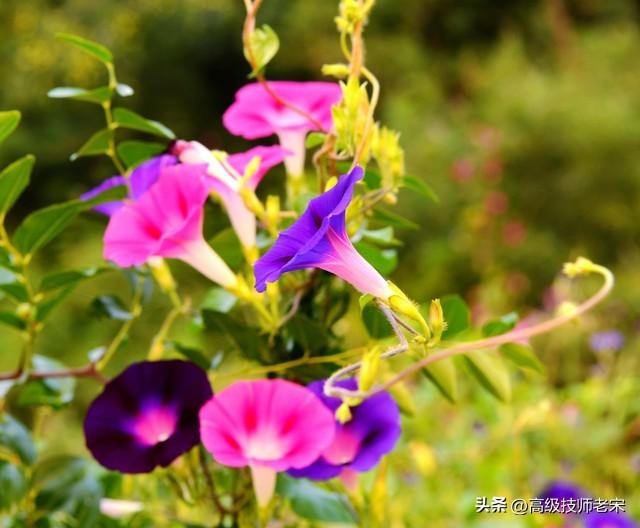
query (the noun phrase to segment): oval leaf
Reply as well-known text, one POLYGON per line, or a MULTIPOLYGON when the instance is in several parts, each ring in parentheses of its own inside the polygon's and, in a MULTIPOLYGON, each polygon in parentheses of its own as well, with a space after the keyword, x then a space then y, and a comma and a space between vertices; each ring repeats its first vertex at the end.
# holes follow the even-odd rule
POLYGON ((511 396, 511 384, 508 370, 501 358, 496 352, 490 351, 474 351, 466 354, 465 358, 471 372, 486 390, 500 400, 506 402, 510 400, 511 396))
POLYGON ((34 443, 28 429, 20 422, 8 414, 4 414, 0 419, 0 446, 6 448, 17 456, 23 464, 29 465, 34 463, 37 455, 34 443))
POLYGON ((113 60, 113 56, 111 52, 107 47, 95 42, 72 34, 64 33, 57 33, 55 37, 68 42, 79 48, 106 64, 110 64, 113 60))
POLYGON ((449 339, 470 327, 470 312, 464 300, 459 295, 447 295, 441 299, 441 303, 445 321, 447 325, 446 329, 443 333, 443 339, 449 339))
POLYGON ((74 87, 58 87, 51 90, 47 93, 48 97, 53 98, 59 98, 70 99, 99 104, 109 101, 112 95, 112 90, 107 86, 105 86, 90 90, 74 87))
POLYGON ((452 403, 456 403, 459 397, 457 379, 455 366, 453 358, 446 358, 426 366, 423 370, 424 375, 432 382, 444 397, 452 403))
MULTIPOLYGON (((250 45, 252 50, 252 54, 256 62, 255 67, 250 76, 254 77, 263 70, 276 54, 279 48, 279 39, 275 31, 268 25, 263 26, 254 30, 250 36, 250 45)), ((245 49, 245 56, 249 60, 250 54, 245 49)))
POLYGON ((0 174, 0 214, 4 214, 10 209, 29 183, 30 175, 35 159, 32 155, 28 155, 7 166, 0 174))
POLYGON ((21 118, 20 112, 15 110, 5 111, 0 112, 0 144, 15 130, 19 123, 21 118))
POLYGON ((26 217, 16 230, 13 238, 14 244, 19 251, 24 255, 32 254, 33 252, 42 247, 63 231, 68 224, 76 217, 79 212, 85 208, 85 204, 75 201, 71 201, 46 207, 35 212, 26 217))
POLYGON ((130 110, 121 107, 114 109, 113 114, 116 123, 120 126, 126 128, 145 132, 170 139, 174 139, 175 135, 171 130, 161 123, 145 118, 130 110))
POLYGON ((499 350, 503 355, 505 357, 517 366, 524 369, 528 369, 544 375, 546 372, 545 367, 529 346, 516 343, 508 343, 501 346, 499 350))
POLYGON ((70 156, 71 161, 74 161, 80 157, 106 154, 109 149, 109 144, 112 137, 113 131, 108 129, 102 129, 92 135, 80 148, 80 149, 70 156))
POLYGON ((117 149, 118 155, 129 169, 156 155, 161 153, 166 149, 166 145, 156 142, 134 141, 124 141, 118 144, 117 149))

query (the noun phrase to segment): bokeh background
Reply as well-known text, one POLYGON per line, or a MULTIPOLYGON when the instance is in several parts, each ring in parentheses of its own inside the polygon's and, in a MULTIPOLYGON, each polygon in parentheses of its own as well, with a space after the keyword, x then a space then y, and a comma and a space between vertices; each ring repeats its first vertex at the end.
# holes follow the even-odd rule
MULTIPOLYGON (((533 343, 547 370, 546 377, 514 375, 514 401, 506 406, 482 392, 468 379, 461 402, 451 406, 427 383, 416 388, 415 416, 407 419, 402 447, 390 457, 393 526, 541 526, 537 520, 474 514, 476 496, 533 497, 549 480, 561 478, 578 482, 598 497, 626 497, 629 510, 640 518, 640 362, 638 358, 640 313, 640 3, 633 0, 514 0, 510 1, 378 0, 366 32, 367 62, 384 87, 378 117, 401 132, 409 174, 424 179, 440 197, 437 203, 403 191, 399 207, 418 227, 400 231, 399 263, 392 277, 406 292, 423 301, 453 292, 464 296, 478 322, 516 310, 524 316, 552 312, 562 299, 589 295, 593 285, 571 287, 557 276, 563 262, 582 254, 613 269, 618 281, 613 297, 579 323, 533 343), (625 342, 619 350, 596 350, 589 337, 603 330, 617 330, 625 342)), ((102 122, 100 109, 86 103, 47 99, 46 92, 57 85, 95 87, 105 80, 102 66, 53 37, 62 30, 105 43, 114 51, 119 79, 135 88, 127 106, 172 128, 178 136, 230 151, 248 146, 222 129, 220 117, 248 76, 239 39, 244 13, 240 0, 0 0, 0 109, 20 109, 24 122, 0 152, 1 166, 29 151, 38 156, 32 184, 11 215, 9 226, 33 208, 76 196, 114 172, 107 158, 83 158, 71 163, 69 157, 102 122)), ((265 0, 259 19, 278 31, 282 48, 267 70, 271 79, 318 79, 321 65, 341 60, 334 22, 336 2, 300 0, 265 0)), ((54 319, 39 343, 41 353, 80 365, 88 351, 108 340, 116 325, 87 315, 87 305, 98 292, 125 288, 124 280, 110 275, 78 289, 54 319)), ((100 263, 101 218, 77 223, 48 249, 40 265, 62 269, 100 263)), ((86 396, 44 422, 48 431, 66 433, 51 449, 82 452, 79 423, 95 388, 85 387, 86 396)), ((147 343, 167 306, 152 306, 134 332, 133 342, 147 343)), ((9 368, 15 360, 18 338, 5 328, 0 331, 0 366, 9 368)), ((204 291, 206 284, 184 273, 194 288, 204 291)))

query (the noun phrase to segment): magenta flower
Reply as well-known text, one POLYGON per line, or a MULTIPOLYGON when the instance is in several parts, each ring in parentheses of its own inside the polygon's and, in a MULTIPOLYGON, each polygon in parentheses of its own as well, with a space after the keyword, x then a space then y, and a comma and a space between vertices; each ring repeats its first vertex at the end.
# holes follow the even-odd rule
POLYGON ((226 210, 232 225, 244 248, 251 248, 255 246, 256 219, 254 213, 247 208, 240 193, 241 189, 245 186, 254 191, 268 170, 283 161, 289 152, 278 146, 258 146, 244 152, 227 156, 225 164, 208 149, 196 141, 187 142, 178 140, 173 150, 179 158, 182 163, 202 165, 212 180, 211 185, 220 198, 226 210), (245 183, 242 178, 249 164, 255 158, 259 158, 259 163, 254 174, 245 183))
POLYGON ((333 440, 335 428, 333 414, 309 389, 284 379, 245 381, 236 382, 219 393, 203 406, 200 412, 201 434, 203 444, 217 462, 230 467, 251 467, 258 504, 263 505, 269 501, 274 489, 276 472, 307 466, 318 458, 319 454, 329 446, 333 440))
POLYGON ((178 165, 163 169, 159 178, 137 201, 127 203, 112 214, 104 236, 104 257, 122 267, 141 265, 153 257, 175 258, 184 261, 221 286, 231 288, 236 285, 237 280, 234 274, 220 257, 205 241, 202 234, 203 216, 203 207, 209 193, 211 179, 204 175, 200 166, 178 165))
MULTIPOLYGON (((106 180, 101 184, 80 196, 80 200, 89 200, 114 187, 129 185, 129 196, 131 200, 138 200, 159 177, 161 172, 165 168, 178 164, 178 160, 176 156, 168 154, 162 154, 146 161, 140 164, 133 170, 128 178, 124 176, 114 176, 106 180)), ((100 204, 93 209, 109 216, 124 205, 125 201, 115 201, 100 204)))
POLYGON ((194 364, 177 360, 135 363, 107 384, 102 392, 91 404, 84 422, 84 431, 87 446, 97 461, 107 468, 125 473, 146 473, 158 466, 166 467, 178 457, 199 443, 199 428, 198 413, 202 405, 212 397, 212 392, 206 373, 194 364))
MULTIPOLYGON (((321 453, 320 457, 307 467, 288 470, 289 474, 296 477, 305 477, 317 480, 324 480, 340 476, 350 477, 351 472, 365 472, 373 468, 381 459, 386 454, 394 448, 401 434, 401 428, 399 408, 391 396, 386 392, 381 392, 367 399, 359 405, 351 409, 352 419, 344 424, 336 423, 336 430, 334 441, 321 453)), ((324 381, 316 381, 307 386, 334 414, 342 402, 339 398, 327 396, 323 393, 324 381)), ((337 386, 352 390, 357 389, 357 382, 354 378, 338 381, 337 386)))
POLYGON ((266 137, 275 134, 279 137, 280 145, 294 154, 284 159, 287 171, 293 177, 299 177, 304 173, 305 139, 307 132, 318 130, 328 131, 332 126, 331 107, 341 99, 341 91, 338 84, 325 82, 306 82, 272 81, 267 85, 282 99, 307 113, 313 120, 276 101, 260 83, 247 84, 236 93, 235 101, 223 115, 223 123, 230 132, 250 140, 266 137))
POLYGON ((333 273, 351 284, 362 293, 369 294, 382 299, 387 299, 392 293, 387 281, 357 252, 346 233, 345 212, 352 199, 354 187, 363 177, 363 169, 357 165, 350 173, 342 176, 334 187, 310 201, 306 210, 296 222, 281 233, 272 247, 255 263, 254 270, 257 291, 261 292, 265 290, 267 282, 275 282, 282 274, 292 271, 314 267, 333 273))

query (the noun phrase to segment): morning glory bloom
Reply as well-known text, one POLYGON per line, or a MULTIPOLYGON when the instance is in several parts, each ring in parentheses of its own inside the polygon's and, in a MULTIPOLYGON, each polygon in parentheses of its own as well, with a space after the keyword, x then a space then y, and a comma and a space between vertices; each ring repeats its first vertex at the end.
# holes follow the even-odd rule
POLYGON ((348 174, 341 176, 336 185, 321 195, 311 200, 306 210, 296 222, 280 234, 272 247, 255 263, 254 270, 257 292, 265 291, 267 282, 275 282, 283 273, 309 268, 319 268, 334 274, 348 282, 362 293, 385 299, 391 296, 392 292, 386 280, 355 249, 346 232, 345 212, 352 199, 354 187, 363 177, 363 169, 357 165, 348 174))
POLYGON ((254 213, 247 208, 240 192, 245 186, 254 191, 268 170, 282 162, 289 152, 278 146, 258 146, 247 151, 226 156, 226 165, 208 149, 200 143, 193 141, 178 141, 174 147, 173 151, 182 163, 200 165, 212 179, 211 185, 213 189, 219 196, 226 210, 232 225, 240 241, 245 248, 251 248, 255 247, 256 229, 256 221, 254 213), (246 169, 254 158, 259 158, 259 162, 253 175, 245 183, 242 179, 246 169))
POLYGON ((238 381, 216 394, 200 411, 201 436, 203 444, 217 462, 230 467, 250 467, 259 506, 266 505, 273 494, 277 472, 308 466, 333 442, 335 427, 333 414, 312 391, 303 386, 282 379, 238 381))
POLYGON ((561 509, 563 503, 566 504, 565 508, 569 508, 568 501, 575 505, 581 501, 589 501, 592 507, 590 511, 581 511, 576 507, 576 513, 570 513, 574 517, 579 517, 583 524, 584 528, 638 528, 638 525, 629 517, 624 513, 620 511, 608 511, 604 512, 593 511, 593 499, 580 487, 570 482, 557 481, 551 483, 538 497, 544 500, 554 500, 559 502, 561 509))
POLYGON ((254 83, 243 86, 236 94, 235 101, 227 110, 223 116, 223 123, 230 132, 250 140, 267 137, 276 134, 281 146, 293 153, 285 159, 286 172, 294 177, 299 177, 304 173, 305 139, 308 132, 318 130, 329 131, 332 126, 331 106, 341 100, 342 94, 338 84, 327 82, 309 82, 269 81, 268 86, 283 100, 306 112, 314 121, 275 100, 260 83, 254 83))
POLYGON ((126 203, 112 214, 104 236, 104 258, 124 267, 143 265, 154 257, 176 258, 185 262, 216 283, 226 288, 233 288, 237 283, 237 278, 222 259, 205 241, 202 234, 203 220, 203 206, 208 197, 212 179, 207 177, 198 166, 180 164, 163 169, 159 179, 136 201, 126 203))
MULTIPOLYGON (((295 477, 305 477, 317 480, 325 480, 340 476, 350 477, 349 473, 354 472, 360 473, 368 471, 378 464, 382 457, 394 448, 401 434, 401 428, 399 408, 391 396, 386 392, 381 392, 365 400, 359 405, 351 409, 351 420, 343 424, 336 422, 336 432, 333 442, 321 453, 320 457, 307 467, 289 470, 289 474, 295 477)), ((326 396, 323 391, 325 382, 322 380, 311 383, 308 387, 334 415, 341 403, 339 398, 326 396)), ((339 381, 336 386, 356 391, 358 387, 357 381, 352 378, 339 381)))
POLYGON ((616 351, 620 349, 624 346, 625 340, 624 335, 620 332, 616 330, 607 330, 609 331, 594 332, 590 337, 589 341, 591 349, 595 352, 612 351, 616 351))
POLYGON ((158 466, 165 467, 200 442, 198 413, 203 404, 213 395, 206 373, 194 364, 178 360, 153 361, 133 364, 106 385, 103 391, 91 404, 84 422, 86 445, 96 460, 106 468, 124 473, 148 473, 158 466))
MULTIPOLYGON (((134 201, 140 199, 150 186, 157 181, 163 169, 178 164, 178 158, 170 154, 163 154, 152 158, 140 164, 133 170, 128 178, 124 176, 114 176, 104 181, 103 183, 80 196, 80 200, 89 200, 112 188, 119 186, 129 186, 129 198, 134 201)), ((110 216, 116 211, 124 205, 125 201, 114 201, 101 204, 94 207, 95 210, 104 214, 110 216)))

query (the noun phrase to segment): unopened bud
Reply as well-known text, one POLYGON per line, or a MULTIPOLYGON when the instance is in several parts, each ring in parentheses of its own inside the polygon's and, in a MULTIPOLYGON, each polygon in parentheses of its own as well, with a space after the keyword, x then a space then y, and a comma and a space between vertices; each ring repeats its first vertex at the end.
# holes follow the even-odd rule
POLYGON ((338 78, 344 78, 348 76, 350 72, 349 66, 345 64, 338 63, 336 64, 326 64, 322 66, 322 74, 328 76, 332 76, 338 78))
POLYGON ((153 257, 148 260, 148 264, 152 275, 162 290, 166 293, 175 291, 176 285, 172 275, 170 269, 162 257, 153 257))
POLYGON ((594 272, 598 270, 598 266, 596 265, 590 260, 584 257, 579 257, 575 262, 565 263, 563 269, 564 274, 571 278, 572 278, 578 275, 586 274, 594 272))
POLYGON ((574 303, 569 301, 565 301, 558 306, 556 310, 557 315, 564 317, 572 317, 576 315, 577 309, 577 305, 574 303))
POLYGON ((360 391, 365 392, 372 388, 376 379, 380 365, 380 354, 378 349, 374 347, 374 349, 366 353, 363 359, 358 378, 358 387, 360 391))
POLYGON ((397 204, 398 200, 397 196, 393 193, 389 192, 385 194, 383 198, 384 202, 390 205, 394 205, 397 204))
POLYGON ((21 303, 16 307, 15 312, 16 316, 25 322, 34 320, 35 316, 35 308, 32 304, 28 303, 21 303))
POLYGON ((258 198, 253 190, 247 187, 242 187, 240 190, 240 195, 248 209, 258 216, 260 216, 264 213, 264 209, 262 204, 258 198))
POLYGON ((388 300, 390 307, 397 313, 404 315, 410 319, 419 323, 422 329, 424 336, 428 338, 430 337, 431 333, 427 324, 423 317, 420 313, 417 306, 404 295, 391 295, 388 300))
POLYGON ((343 402, 338 408, 335 413, 335 418, 340 424, 344 424, 348 422, 352 419, 352 414, 349 405, 343 402))
POLYGON ((439 299, 433 299, 430 305, 429 312, 429 321, 431 330, 433 335, 432 342, 435 344, 439 342, 445 329, 446 331, 447 324, 444 318, 443 310, 439 299))

